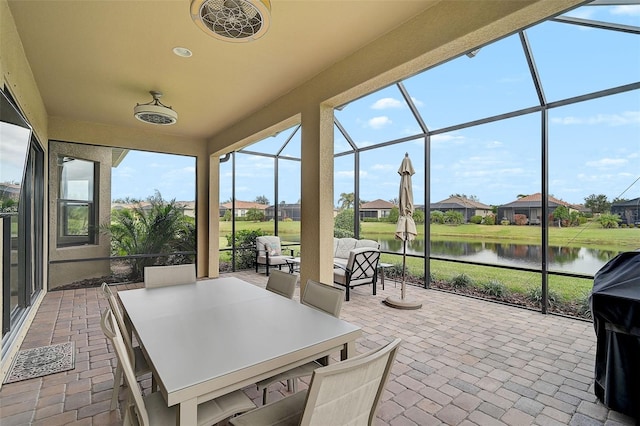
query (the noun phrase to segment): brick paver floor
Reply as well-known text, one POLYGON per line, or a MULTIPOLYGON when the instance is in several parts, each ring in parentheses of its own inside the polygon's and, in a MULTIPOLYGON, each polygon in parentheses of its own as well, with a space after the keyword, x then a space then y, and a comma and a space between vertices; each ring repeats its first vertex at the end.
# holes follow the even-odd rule
MULTIPOLYGON (((526 310, 437 291, 408 287, 408 297, 421 300, 424 306, 418 310, 397 310, 380 303, 388 296, 399 297, 400 289, 388 280, 384 290, 373 296, 369 287, 358 287, 352 292, 351 301, 343 303, 341 318, 362 327, 363 335, 357 342, 358 353, 401 337, 403 342, 377 413, 376 425, 634 425, 633 419, 609 410, 596 399, 593 392, 595 334, 591 323, 526 310)), ((21 349, 74 340, 76 347, 75 370, 1 386, 0 395, 0 422, 2 426, 23 425, 122 425, 120 413, 109 409, 115 356, 100 328, 100 311, 108 305, 99 288, 48 292, 21 349)), ((245 271, 234 275, 261 286, 266 284, 266 276, 245 271)), ((287 394, 286 386, 271 387, 270 402, 287 394)), ((259 405, 261 396, 252 386, 244 390, 259 405)), ((121 285, 114 288, 122 292, 137 285, 121 285)), ((142 383, 148 392, 151 379, 146 379, 142 383)))

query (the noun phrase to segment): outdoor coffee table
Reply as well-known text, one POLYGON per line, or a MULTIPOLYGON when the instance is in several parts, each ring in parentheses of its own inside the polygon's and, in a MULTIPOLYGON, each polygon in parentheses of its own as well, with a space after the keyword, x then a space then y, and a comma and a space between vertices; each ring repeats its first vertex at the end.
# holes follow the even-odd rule
POLYGON ((332 353, 341 352, 341 360, 355 355, 355 340, 361 336, 362 328, 234 277, 201 280, 195 283, 156 288, 144 288, 118 292, 126 317, 149 361, 160 390, 168 406, 178 405, 178 425, 197 425, 197 404, 226 394, 332 353), (282 318, 287 318, 287 333, 273 332, 283 328, 282 318))
POLYGON ((289 266, 289 271, 290 273, 299 272, 300 270, 300 264, 301 262, 300 257, 295 257, 291 258, 285 259, 286 264, 289 266))

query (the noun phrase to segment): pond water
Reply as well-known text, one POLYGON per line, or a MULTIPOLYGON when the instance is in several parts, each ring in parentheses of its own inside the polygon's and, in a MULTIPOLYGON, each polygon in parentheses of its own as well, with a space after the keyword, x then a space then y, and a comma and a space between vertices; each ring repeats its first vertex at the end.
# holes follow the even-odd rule
MULTIPOLYGON (((431 256, 484 263, 533 268, 541 268, 542 260, 542 249, 540 245, 535 245, 470 241, 431 241, 431 256)), ((548 251, 549 263, 549 270, 592 275, 594 274, 611 259, 620 252, 581 247, 566 247, 550 246, 548 251)), ((402 253, 402 241, 390 238, 386 239, 377 238, 381 246, 381 250, 402 253)), ((407 248, 407 253, 421 255, 425 253, 425 243, 423 238, 408 243, 407 248)))

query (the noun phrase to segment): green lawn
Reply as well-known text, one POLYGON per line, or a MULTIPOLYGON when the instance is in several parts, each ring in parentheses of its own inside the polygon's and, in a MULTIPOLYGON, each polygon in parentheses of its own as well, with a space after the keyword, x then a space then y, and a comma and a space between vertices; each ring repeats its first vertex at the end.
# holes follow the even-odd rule
MULTIPOLYGON (((603 229, 597 223, 590 222, 579 227, 558 228, 554 227, 549 229, 549 244, 553 246, 586 247, 617 251, 634 250, 640 247, 640 228, 629 228, 603 229)), ((541 228, 537 226, 507 226, 497 225, 493 226, 469 224, 454 226, 434 224, 431 228, 431 238, 435 240, 469 240, 480 239, 486 242, 502 242, 506 241, 517 244, 539 244, 541 240, 541 228)), ((396 224, 380 222, 363 222, 361 226, 361 236, 375 239, 379 235, 387 237, 394 234, 396 224)), ((284 241, 298 241, 300 233, 300 222, 279 222, 278 227, 280 237, 284 241)), ((236 222, 236 229, 262 229, 266 232, 272 233, 274 228, 273 222, 236 222)), ((226 235, 231 233, 231 222, 220 222, 220 247, 227 247, 226 235)), ((419 237, 424 235, 422 224, 418 226, 419 237)))

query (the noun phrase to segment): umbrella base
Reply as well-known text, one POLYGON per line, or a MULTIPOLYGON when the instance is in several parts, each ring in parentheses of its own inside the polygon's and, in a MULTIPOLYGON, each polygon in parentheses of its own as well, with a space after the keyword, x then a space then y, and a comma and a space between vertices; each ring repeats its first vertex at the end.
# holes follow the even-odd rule
POLYGON ((407 299, 400 299, 391 297, 387 297, 383 302, 385 304, 393 308, 399 309, 412 310, 419 309, 422 307, 422 303, 415 301, 407 299))

